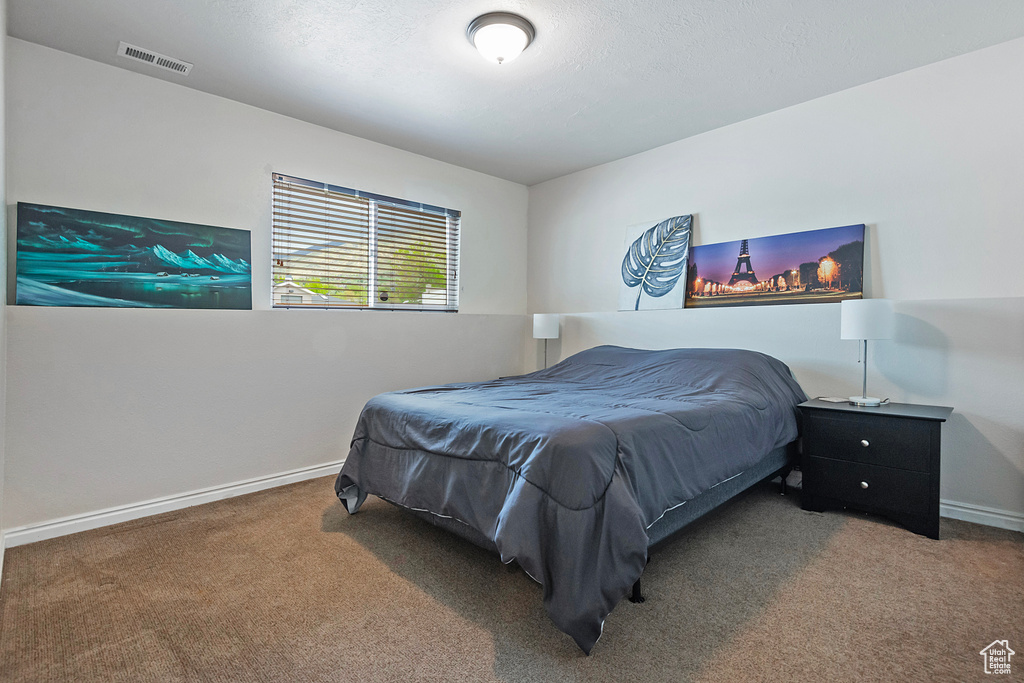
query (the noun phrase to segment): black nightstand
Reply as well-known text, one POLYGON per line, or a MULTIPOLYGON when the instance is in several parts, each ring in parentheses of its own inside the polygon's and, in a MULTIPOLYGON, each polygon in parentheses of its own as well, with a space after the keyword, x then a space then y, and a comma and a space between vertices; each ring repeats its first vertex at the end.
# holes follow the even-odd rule
POLYGON ((831 507, 850 507, 887 516, 914 532, 938 539, 939 525, 940 427, 954 409, 947 407, 891 403, 880 407, 863 407, 814 399, 798 405, 803 415, 802 435, 802 506, 804 510, 821 511, 831 507))

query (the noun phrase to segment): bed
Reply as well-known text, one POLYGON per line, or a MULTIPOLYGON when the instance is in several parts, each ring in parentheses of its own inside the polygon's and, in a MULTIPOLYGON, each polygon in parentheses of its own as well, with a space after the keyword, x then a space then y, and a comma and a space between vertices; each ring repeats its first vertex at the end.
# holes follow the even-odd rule
POLYGON ((654 351, 602 345, 576 354, 551 367, 526 375, 479 382, 426 387, 382 394, 367 402, 356 425, 350 452, 335 484, 338 496, 350 514, 356 513, 367 495, 375 495, 498 553, 504 563, 516 562, 543 587, 544 606, 552 621, 588 654, 599 639, 606 616, 637 585, 652 547, 704 513, 790 464, 798 431, 796 405, 807 399, 785 363, 764 354, 738 349, 677 349, 654 351))

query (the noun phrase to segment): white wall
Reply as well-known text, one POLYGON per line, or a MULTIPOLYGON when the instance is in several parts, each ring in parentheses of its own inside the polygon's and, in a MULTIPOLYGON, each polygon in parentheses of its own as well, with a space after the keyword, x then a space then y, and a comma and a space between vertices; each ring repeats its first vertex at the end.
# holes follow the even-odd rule
POLYGON ((954 406, 956 412, 944 430, 942 488, 946 514, 966 515, 977 506, 1008 512, 1013 524, 1024 525, 1024 411, 1019 410, 1024 373, 1024 279, 1014 274, 1024 243, 1020 193, 1024 174, 1024 101, 1024 38, 869 84, 529 188, 529 310, 572 314, 556 350, 562 356, 601 342, 656 347, 695 345, 745 347, 769 352, 789 363, 810 395, 858 394, 857 343, 838 340, 838 304, 616 313, 625 226, 685 213, 695 213, 695 245, 866 222, 865 294, 899 300, 902 324, 899 340, 878 343, 869 386, 898 401, 954 406))
POLYGON ((521 371, 524 363, 527 188, 512 183, 15 39, 8 40, 8 203, 31 202, 252 230, 254 311, 139 310, 9 307, 8 443, 3 524, 9 529, 343 459, 359 409, 367 398, 381 391, 422 384, 487 378, 521 371), (388 312, 270 310, 270 173, 279 172, 462 210, 462 288, 459 314, 388 312))
MULTIPOLYGON (((3 515, 6 427, 6 333, 7 326, 6 293, 6 241, 0 238, 0 305, 3 309, 0 313, 0 579, 2 575, 4 549, 4 519, 3 515)), ((5 206, 6 186, 6 134, 4 105, 6 89, 5 83, 7 34, 6 29, 7 7, 6 0, 0 0, 0 210, 5 206)), ((0 236, 6 235, 6 211, 0 211, 0 236)))

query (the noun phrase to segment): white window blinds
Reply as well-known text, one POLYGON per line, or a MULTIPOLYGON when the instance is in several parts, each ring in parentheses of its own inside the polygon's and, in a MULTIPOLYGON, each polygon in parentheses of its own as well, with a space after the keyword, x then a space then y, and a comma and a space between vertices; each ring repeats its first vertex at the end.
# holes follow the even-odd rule
POLYGON ((458 253, 460 212, 452 210, 286 176, 273 174, 273 267, 274 307, 357 308, 458 311, 458 253))

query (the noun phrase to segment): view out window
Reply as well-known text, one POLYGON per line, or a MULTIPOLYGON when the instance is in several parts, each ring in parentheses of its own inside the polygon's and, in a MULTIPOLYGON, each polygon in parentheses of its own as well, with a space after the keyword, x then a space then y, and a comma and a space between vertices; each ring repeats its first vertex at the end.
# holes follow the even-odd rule
POLYGON ((458 311, 458 255, 460 212, 287 176, 273 174, 272 267, 274 307, 357 308, 458 311))

